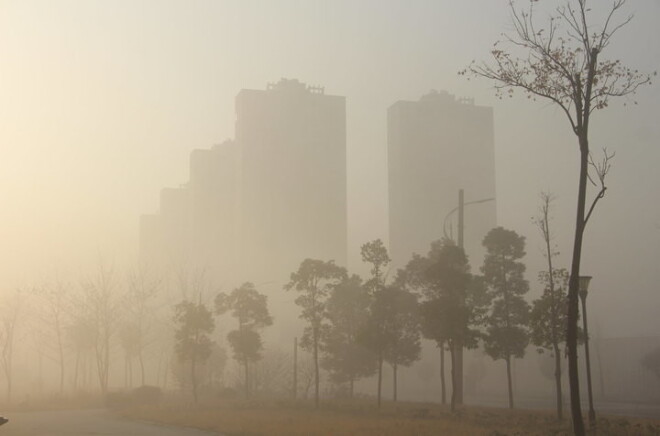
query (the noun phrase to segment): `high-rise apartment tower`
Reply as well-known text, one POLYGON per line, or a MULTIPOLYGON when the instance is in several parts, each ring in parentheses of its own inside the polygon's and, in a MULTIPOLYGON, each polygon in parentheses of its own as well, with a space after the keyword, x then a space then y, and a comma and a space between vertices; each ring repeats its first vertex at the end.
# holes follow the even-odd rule
POLYGON ((464 189, 464 243, 473 271, 477 271, 483 260, 482 240, 486 233, 496 225, 493 108, 474 105, 473 100, 457 99, 446 92, 433 91, 416 101, 398 101, 388 109, 388 152, 390 253, 395 267, 403 267, 415 252, 425 256, 432 242, 445 236, 458 240, 457 209, 460 189, 464 189))
POLYGON ((243 265, 246 279, 261 281, 287 279, 303 259, 307 257, 333 261, 345 266, 347 254, 346 131, 345 97, 325 95, 323 88, 307 86, 299 81, 283 79, 277 83, 268 85, 266 90, 241 90, 236 98, 236 140, 241 150, 240 216, 243 265))

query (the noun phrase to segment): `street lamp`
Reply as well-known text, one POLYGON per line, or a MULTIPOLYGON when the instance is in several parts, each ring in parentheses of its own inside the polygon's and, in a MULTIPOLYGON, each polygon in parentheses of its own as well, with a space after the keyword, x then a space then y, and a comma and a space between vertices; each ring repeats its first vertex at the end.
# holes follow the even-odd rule
POLYGON ((579 276, 579 295, 582 305, 583 327, 585 338, 584 344, 585 348, 585 352, 587 375, 587 382, 589 406, 588 418, 591 427, 595 426, 595 412, 593 404, 591 373, 589 347, 589 339, 587 318, 586 305, 586 300, 590 281, 592 277, 590 276, 579 276))
MULTIPOLYGON (((452 380, 454 388, 452 392, 451 406, 453 411, 456 404, 463 404, 463 346, 460 342, 453 359, 452 368, 456 367, 456 370, 452 369, 452 380)), ((463 189, 459 189, 459 203, 457 207, 453 209, 445 216, 443 224, 443 231, 445 239, 454 239, 447 236, 447 222, 454 212, 458 211, 458 235, 457 246, 464 250, 463 242, 464 214, 464 208, 466 205, 477 204, 495 200, 495 198, 486 198, 474 201, 464 202, 464 193, 463 189)))
MULTIPOLYGON (((464 206, 483 203, 496 200, 493 198, 486 198, 474 201, 462 202, 462 195, 459 194, 459 205, 450 211, 445 217, 443 223, 443 233, 445 238, 453 240, 453 235, 448 235, 447 228, 448 222, 450 218, 455 212, 459 211, 459 229, 462 228, 462 216, 460 212, 461 206, 464 206)), ((462 241, 462 236, 459 235, 459 241, 463 242, 462 241)), ((459 191, 463 191, 462 189, 459 191)), ((459 246, 461 245, 459 242, 459 246)))

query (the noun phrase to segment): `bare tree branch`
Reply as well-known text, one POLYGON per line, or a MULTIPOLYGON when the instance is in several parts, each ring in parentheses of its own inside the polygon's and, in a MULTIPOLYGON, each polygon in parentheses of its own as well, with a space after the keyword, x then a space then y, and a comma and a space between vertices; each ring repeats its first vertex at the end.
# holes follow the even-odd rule
MULTIPOLYGON (((600 190, 592 202, 584 220, 584 225, 585 227, 598 201, 603 198, 607 189, 605 182, 605 178, 611 168, 611 160, 615 157, 615 153, 608 153, 607 149, 603 149, 603 158, 599 163, 594 162, 592 155, 589 153, 589 165, 594 171, 598 179, 600 187, 600 190)), ((590 181, 595 185, 590 175, 589 177, 590 181)))

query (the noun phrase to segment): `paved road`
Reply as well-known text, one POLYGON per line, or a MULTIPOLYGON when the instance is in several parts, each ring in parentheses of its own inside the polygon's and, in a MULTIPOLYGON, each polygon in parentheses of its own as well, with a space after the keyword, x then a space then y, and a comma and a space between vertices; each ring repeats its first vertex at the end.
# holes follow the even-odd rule
POLYGON ((179 427, 165 426, 123 419, 104 409, 85 410, 48 411, 36 412, 12 412, 5 415, 11 420, 0 428, 0 436, 71 436, 92 435, 115 436, 216 436, 220 434, 179 427))

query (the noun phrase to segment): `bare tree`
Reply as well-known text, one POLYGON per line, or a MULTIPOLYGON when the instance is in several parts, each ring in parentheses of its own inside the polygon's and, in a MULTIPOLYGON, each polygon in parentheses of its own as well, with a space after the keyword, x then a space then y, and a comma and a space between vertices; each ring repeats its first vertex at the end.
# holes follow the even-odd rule
POLYGON ((473 63, 459 74, 468 74, 493 80, 498 97, 513 94, 516 89, 521 90, 531 99, 547 100, 560 108, 566 116, 577 139, 580 165, 576 222, 568 297, 569 301, 567 339, 573 429, 576 435, 584 435, 584 426, 580 404, 577 353, 578 288, 584 230, 596 204, 605 194, 605 179, 612 156, 606 152, 602 162, 596 165, 591 157, 589 141, 589 129, 592 112, 608 107, 611 98, 634 94, 640 86, 651 83, 651 76, 625 66, 618 60, 609 60, 602 57, 615 34, 632 20, 631 15, 618 19, 627 0, 614 0, 599 29, 591 25, 592 8, 587 6, 588 0, 567 0, 554 11, 546 25, 539 25, 534 13, 536 1, 532 1, 527 9, 519 10, 510 0, 512 32, 493 45, 491 63, 473 63), (600 189, 587 210, 587 182, 594 179, 589 177, 590 166, 595 170, 600 189), (516 56, 515 51, 524 52, 521 56, 516 56))
MULTIPOLYGON (((558 345, 562 342, 559 335, 564 336, 565 330, 565 305, 564 288, 556 289, 556 275, 553 263, 553 257, 559 254, 553 245, 550 224, 550 207, 553 197, 550 193, 541 193, 541 206, 539 215, 533 219, 543 238, 544 244, 544 255, 547 261, 548 270, 540 275, 541 281, 545 283, 544 296, 534 303, 534 308, 532 312, 532 341, 538 346, 549 345, 552 349, 555 364, 554 377, 555 375, 557 416, 560 421, 563 417, 562 402, 561 375, 561 353, 558 345), (544 326, 549 328, 544 330, 544 326)), ((557 276, 562 277, 565 275, 560 272, 557 276)))
POLYGON ((291 384, 292 372, 290 365, 291 356, 287 353, 280 350, 267 350, 264 354, 263 358, 254 364, 251 369, 252 370, 253 390, 261 396, 265 396, 280 397, 287 394, 291 384))
POLYGON ((128 291, 125 299, 126 311, 130 318, 131 331, 134 337, 134 354, 137 358, 140 365, 141 385, 145 385, 145 375, 144 352, 147 345, 147 338, 151 324, 154 308, 154 299, 160 291, 162 287, 162 282, 160 278, 151 274, 149 270, 144 266, 140 267, 130 272, 128 276, 128 291))
POLYGON ((125 321, 119 329, 118 333, 120 345, 124 351, 124 368, 125 386, 126 388, 133 387, 133 362, 138 355, 140 347, 140 335, 137 323, 133 321, 125 321))
POLYGON ((65 328, 67 320, 70 298, 69 285, 58 278, 54 284, 45 284, 35 289, 35 293, 39 300, 38 311, 39 320, 43 327, 44 345, 54 350, 55 356, 53 359, 57 362, 60 370, 60 394, 64 393, 65 367, 65 328))
POLYGON ((100 262, 96 272, 83 282, 78 315, 86 320, 94 335, 94 354, 101 393, 107 393, 109 376, 111 340, 117 329, 120 315, 118 294, 119 282, 114 269, 100 262))
POLYGON ((0 365, 5 376, 7 384, 7 401, 11 402, 13 379, 13 365, 14 349, 16 334, 16 328, 18 324, 23 304, 23 296, 21 290, 17 290, 2 303, 0 314, 0 365))
POLYGON ((85 375, 87 366, 94 347, 96 336, 92 328, 92 323, 86 318, 82 316, 75 316, 71 324, 67 326, 67 333, 68 339, 75 353, 75 357, 74 372, 72 382, 72 387, 75 392, 81 385, 86 386, 86 379, 85 375))

